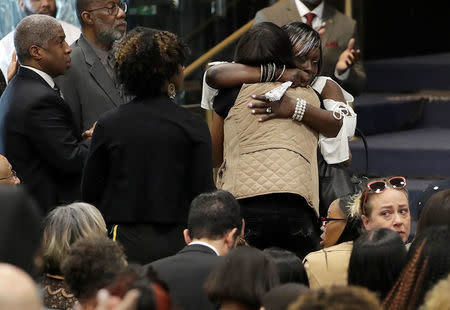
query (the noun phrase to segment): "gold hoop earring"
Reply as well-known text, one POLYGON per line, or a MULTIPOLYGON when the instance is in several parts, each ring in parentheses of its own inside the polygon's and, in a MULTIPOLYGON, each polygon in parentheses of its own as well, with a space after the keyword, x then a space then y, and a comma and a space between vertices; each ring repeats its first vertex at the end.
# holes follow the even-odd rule
POLYGON ((176 89, 174 84, 172 83, 171 82, 168 86, 167 92, 170 99, 174 100, 176 96, 176 89))

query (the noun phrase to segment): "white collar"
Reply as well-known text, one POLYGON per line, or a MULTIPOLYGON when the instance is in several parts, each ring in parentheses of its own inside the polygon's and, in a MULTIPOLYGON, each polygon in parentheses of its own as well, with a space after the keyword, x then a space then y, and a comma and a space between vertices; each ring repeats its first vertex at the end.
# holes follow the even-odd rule
POLYGON ((295 0, 296 5, 300 16, 303 17, 308 13, 311 12, 321 19, 322 19, 324 7, 324 1, 321 2, 315 9, 311 11, 299 0, 295 0))
POLYGON ((29 69, 35 72, 41 76, 49 85, 52 89, 53 87, 54 89, 55 83, 52 77, 48 74, 40 70, 30 66, 23 66, 22 64, 22 67, 29 69))
POLYGON ((190 243, 189 242, 189 246, 194 245, 202 245, 207 247, 211 249, 219 256, 220 256, 219 252, 218 251, 215 247, 208 243, 200 241, 194 241, 190 243))

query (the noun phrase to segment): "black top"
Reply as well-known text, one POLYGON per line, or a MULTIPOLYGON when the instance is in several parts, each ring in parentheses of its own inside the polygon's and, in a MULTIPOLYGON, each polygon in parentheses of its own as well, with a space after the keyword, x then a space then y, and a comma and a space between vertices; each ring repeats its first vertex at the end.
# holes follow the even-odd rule
POLYGON ((175 104, 165 95, 154 98, 136 99, 102 115, 95 128, 83 175, 82 186, 82 196, 84 201, 94 204, 101 210, 107 222, 112 223, 186 223, 189 205, 192 199, 198 194, 215 189, 212 174, 212 155, 210 134, 207 124, 196 115, 182 107, 175 104))

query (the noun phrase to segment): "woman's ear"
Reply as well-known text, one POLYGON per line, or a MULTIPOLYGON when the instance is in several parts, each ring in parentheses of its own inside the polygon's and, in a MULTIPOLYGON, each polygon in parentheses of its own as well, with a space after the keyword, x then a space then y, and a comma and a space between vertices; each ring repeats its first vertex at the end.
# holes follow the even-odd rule
POLYGON ((370 221, 368 217, 364 215, 362 215, 361 218, 364 226, 366 230, 369 230, 370 228, 370 221))

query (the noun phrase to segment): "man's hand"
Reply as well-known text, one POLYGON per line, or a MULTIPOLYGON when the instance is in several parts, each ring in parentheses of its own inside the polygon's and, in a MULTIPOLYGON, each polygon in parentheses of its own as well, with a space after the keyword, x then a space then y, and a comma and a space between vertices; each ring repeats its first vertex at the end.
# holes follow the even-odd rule
POLYGON ((95 128, 97 122, 95 122, 91 128, 82 133, 82 138, 84 139, 88 139, 92 138, 93 132, 95 128))
POLYGON ((348 43, 347 47, 341 54, 336 65, 336 70, 339 75, 343 74, 346 71, 350 68, 360 59, 361 53, 360 49, 355 50, 354 47, 355 43, 355 39, 351 38, 348 43))
POLYGON ((19 67, 19 62, 17 61, 17 57, 16 52, 14 49, 11 61, 8 67, 7 74, 7 78, 8 84, 17 72, 19 67))
POLYGON ((309 74, 304 71, 299 69, 294 68, 292 69, 286 69, 279 81, 282 82, 292 81, 292 85, 291 86, 292 88, 299 87, 305 87, 308 85, 309 81, 309 74))
POLYGON ((294 114, 297 100, 284 95, 280 101, 271 102, 262 95, 252 95, 252 99, 259 100, 248 105, 248 108, 251 109, 250 113, 255 114, 262 114, 261 118, 258 119, 258 121, 263 122, 275 118, 290 118, 294 114))

